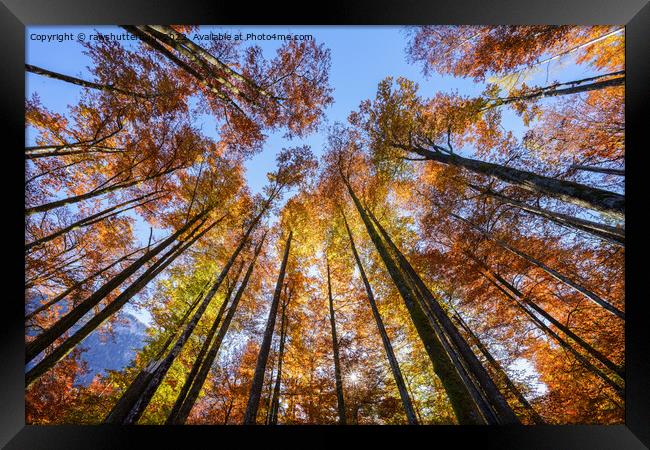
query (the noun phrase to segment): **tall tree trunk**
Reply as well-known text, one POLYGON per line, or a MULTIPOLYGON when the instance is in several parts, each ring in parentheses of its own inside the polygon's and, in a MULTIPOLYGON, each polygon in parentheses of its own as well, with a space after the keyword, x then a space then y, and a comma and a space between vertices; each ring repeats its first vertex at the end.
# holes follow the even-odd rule
POLYGON ((215 80, 225 88, 231 95, 240 97, 249 102, 255 104, 257 99, 260 95, 265 96, 275 101, 276 99, 250 79, 236 72, 217 58, 200 46, 193 42, 184 35, 167 26, 154 25, 150 26, 142 26, 138 28, 166 44, 172 47, 192 61, 200 65, 210 76, 210 78, 215 80), (256 98, 249 97, 243 90, 232 84, 229 78, 245 83, 254 93, 256 98), (228 77, 221 76, 223 73, 228 77))
POLYGON ((262 390, 267 361, 274 329, 276 317, 287 265, 292 237, 292 231, 290 231, 285 245, 285 249, 278 277, 263 339, 258 357, 250 391, 243 424, 255 424, 262 390))
POLYGON ((524 408, 531 419, 536 424, 545 424, 543 419, 532 406, 518 388, 513 382, 500 364, 483 344, 478 337, 469 327, 457 312, 453 317, 457 322, 461 326, 474 342, 479 350, 497 373, 506 386, 524 408))
POLYGON ((175 329, 170 332, 167 338, 156 354, 154 359, 158 359, 162 357, 172 343, 174 339, 178 334, 182 327, 186 322, 192 312, 194 311, 206 292, 210 284, 210 281, 207 281, 196 296, 194 300, 184 313, 182 317, 178 322, 175 329))
POLYGON ((72 292, 113 267, 121 262, 126 260, 135 254, 145 249, 147 247, 143 247, 125 255, 119 258, 110 264, 89 275, 82 280, 73 284, 44 304, 41 305, 26 315, 25 320, 29 320, 36 315, 62 300, 72 292))
POLYGON ((266 396, 264 402, 265 411, 265 415, 264 424, 267 425, 269 424, 271 413, 271 408, 273 392, 274 384, 273 382, 275 377, 275 368, 276 350, 272 349, 269 356, 269 361, 271 368, 271 370, 266 389, 266 396))
POLYGON ((506 250, 520 257, 535 266, 541 269, 552 277, 578 292, 589 300, 613 314, 621 319, 625 320, 625 313, 620 310, 593 292, 589 290, 557 271, 549 267, 542 262, 513 247, 507 243, 496 237, 492 234, 484 230, 477 225, 461 216, 450 212, 449 215, 467 224, 472 228, 478 231, 484 236, 506 250))
POLYGON ((625 176, 625 169, 619 169, 600 167, 596 166, 582 165, 572 165, 571 168, 576 170, 589 171, 599 173, 609 174, 612 175, 625 176))
POLYGON ((158 361, 164 354, 172 343, 173 339, 177 336, 178 332, 199 303, 203 297, 210 283, 209 280, 197 295, 192 303, 187 309, 179 321, 175 330, 171 332, 148 366, 148 370, 141 370, 132 381, 127 389, 122 395, 117 403, 133 403, 137 400, 137 396, 141 390, 145 388, 150 379, 152 364, 158 361))
POLYGON ((244 265, 242 261, 239 265, 236 273, 228 287, 227 291, 221 304, 217 314, 208 332, 196 358, 178 396, 170 414, 170 416, 177 414, 179 409, 198 373, 205 359, 205 357, 210 347, 215 334, 221 322, 222 317, 229 303, 244 265))
POLYGON ((197 222, 202 219, 208 214, 209 210, 196 215, 196 216, 182 227, 159 244, 139 258, 115 276, 50 327, 37 336, 34 340, 26 344, 26 362, 30 361, 46 348, 53 343, 94 307, 100 303, 103 299, 144 265, 189 229, 197 222))
POLYGON ((391 343, 387 333, 382 319, 378 310, 372 289, 368 280, 356 248, 351 231, 344 213, 342 212, 346 228, 350 242, 350 246, 355 260, 365 287, 369 303, 379 331, 395 382, 401 397, 408 423, 414 425, 418 424, 417 416, 415 411, 405 382, 391 343))
POLYGON ((142 99, 148 99, 160 96, 160 94, 145 94, 124 90, 114 86, 101 84, 54 72, 35 66, 29 64, 25 64, 25 68, 29 72, 66 82, 87 88, 108 92, 112 92, 121 94, 142 99))
POLYGON ((514 301, 539 328, 543 330, 546 334, 552 338, 564 349, 571 353, 580 364, 611 387, 620 398, 625 398, 624 390, 620 384, 613 380, 599 368, 595 366, 586 358, 541 320, 523 304, 513 291, 509 291, 513 286, 506 282, 505 287, 500 285, 502 278, 499 281, 499 283, 481 272, 490 282, 494 285, 507 297, 514 301))
POLYGON ((129 181, 119 182, 109 186, 93 190, 84 194, 74 196, 31 207, 25 208, 25 215, 29 216, 41 212, 45 212, 60 207, 76 203, 103 195, 107 193, 114 192, 123 189, 158 178, 173 172, 179 169, 179 167, 174 167, 140 179, 136 179, 129 181))
POLYGON ((188 248, 214 226, 218 222, 214 223, 186 242, 179 242, 162 257, 151 266, 109 304, 98 313, 90 319, 69 337, 67 338, 26 373, 26 387, 51 368, 89 335, 108 319, 116 313, 150 281, 162 271, 188 248))
POLYGON ((459 155, 430 150, 417 146, 410 146, 393 144, 397 147, 421 155, 426 159, 448 165, 464 168, 472 172, 499 179, 529 191, 550 196, 581 207, 591 209, 618 220, 624 220, 625 212, 625 196, 616 193, 591 187, 570 181, 557 179, 502 165, 463 157, 459 155))
POLYGON ((339 420, 339 425, 347 425, 346 411, 344 397, 339 350, 339 345, 336 327, 335 314, 333 304, 333 298, 331 288, 330 272, 329 263, 327 263, 327 275, 328 297, 330 315, 329 316, 331 328, 333 356, 334 360, 335 378, 337 401, 339 420))
POLYGON ((511 205, 530 213, 547 219, 568 228, 584 232, 614 244, 624 247, 625 243, 625 229, 614 227, 604 224, 583 219, 533 206, 517 200, 512 199, 489 189, 482 188, 470 183, 468 184, 472 189, 494 198, 505 204, 511 205))
POLYGON ((481 400, 478 404, 482 407, 486 416, 492 416, 496 423, 503 424, 519 423, 519 420, 505 398, 489 375, 468 344, 454 325, 446 312, 415 270, 392 240, 390 236, 370 210, 366 209, 370 217, 376 225, 386 241, 393 250, 404 271, 414 282, 416 289, 422 297, 425 313, 429 310, 432 321, 439 323, 443 335, 447 336, 458 355, 460 361, 471 375, 469 378, 470 382, 474 382, 481 400))
POLYGON ((124 401, 118 402, 106 418, 104 423, 111 423, 132 424, 137 422, 146 408, 169 369, 190 337, 211 301, 228 274, 235 260, 247 243, 250 235, 261 217, 261 213, 250 225, 210 289, 172 348, 164 358, 154 362, 145 369, 150 374, 148 383, 135 395, 124 401), (134 403, 131 399, 135 399, 134 403))
POLYGON ((151 47, 156 50, 194 78, 202 85, 208 89, 209 91, 220 99, 237 109, 242 115, 247 117, 246 113, 242 110, 240 106, 213 85, 207 77, 199 72, 189 64, 178 57, 170 50, 156 37, 152 34, 148 27, 144 26, 120 26, 138 38, 141 41, 146 43, 151 47))
POLYGON ((532 89, 530 91, 517 96, 502 98, 490 99, 486 100, 486 106, 482 108, 482 111, 492 108, 507 104, 544 98, 592 91, 615 86, 624 86, 625 82, 625 70, 569 82, 559 83, 553 85, 532 89), (584 84, 588 82, 592 83, 584 84))
POLYGON ((291 294, 290 292, 282 304, 281 317, 281 327, 279 348, 278 355, 278 367, 275 381, 275 385, 273 390, 270 411, 271 411, 268 423, 271 425, 277 425, 279 405, 280 390, 281 386, 283 358, 287 331, 287 314, 286 310, 290 299, 291 294))
POLYGON ((139 207, 156 200, 160 199, 162 197, 146 198, 159 193, 160 192, 153 192, 121 203, 81 219, 48 235, 26 244, 25 247, 26 251, 29 251, 36 247, 40 246, 62 235, 79 228, 85 227, 127 211, 137 207, 139 207), (130 207, 124 209, 120 211, 115 211, 122 207, 132 203, 137 203, 130 207), (141 200, 146 200, 138 203, 141 200))
MULTIPOLYGON (((625 375, 622 369, 603 354, 573 332, 569 328, 531 300, 500 275, 492 270, 489 266, 478 259, 469 252, 465 251, 464 253, 487 272, 496 280, 504 286, 522 303, 521 307, 527 312, 526 306, 530 307, 547 321, 552 324, 563 333, 570 338, 584 350, 610 370, 614 372, 623 380, 625 375)), ((487 277, 488 280, 494 284, 494 282, 491 278, 487 277)), ((479 271, 484 276, 486 275, 479 271)))
POLYGON ((221 345, 231 323, 238 306, 247 286, 253 271, 258 256, 261 250, 265 236, 263 236, 255 249, 254 254, 241 283, 236 293, 216 336, 201 365, 194 379, 185 396, 179 395, 175 405, 166 422, 168 424, 184 424, 205 382, 215 360, 221 345))
POLYGON ((448 397, 457 419, 460 424, 483 424, 487 422, 476 405, 474 396, 470 392, 439 337, 419 303, 418 296, 408 282, 405 275, 391 256, 389 252, 348 182, 344 177, 348 190, 372 240, 391 277, 404 301, 412 320, 433 365, 434 370, 441 381, 448 397))

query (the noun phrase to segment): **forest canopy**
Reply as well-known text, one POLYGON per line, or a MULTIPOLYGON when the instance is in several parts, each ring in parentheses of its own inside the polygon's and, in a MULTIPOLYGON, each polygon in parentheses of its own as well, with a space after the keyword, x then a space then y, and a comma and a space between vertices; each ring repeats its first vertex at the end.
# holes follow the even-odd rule
POLYGON ((30 424, 514 424, 623 423, 625 403, 625 212, 624 29, 619 26, 429 26, 400 28, 296 28, 310 39, 235 40, 210 37, 242 30, 199 26, 140 25, 92 29, 132 36, 131 40, 95 39, 65 44, 27 38, 25 121, 25 339, 26 421, 30 424))

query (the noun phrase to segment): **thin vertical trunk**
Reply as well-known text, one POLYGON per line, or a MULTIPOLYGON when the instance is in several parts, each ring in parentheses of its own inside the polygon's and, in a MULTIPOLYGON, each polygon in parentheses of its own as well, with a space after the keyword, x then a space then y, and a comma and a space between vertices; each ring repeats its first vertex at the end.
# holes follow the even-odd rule
POLYGON ((162 357, 172 343, 178 332, 186 322, 190 315, 195 309, 203 297, 207 289, 210 284, 210 280, 204 284, 204 285, 195 298, 191 305, 187 309, 180 320, 178 322, 175 329, 171 332, 157 353, 154 359, 158 359, 162 357))
POLYGON ((152 365, 160 360, 172 343, 173 339, 177 336, 178 332, 186 322, 189 317, 201 300, 210 283, 209 280, 197 295, 192 303, 187 309, 177 324, 176 329, 170 334, 154 357, 147 366, 147 370, 141 370, 131 382, 129 386, 119 399, 117 403, 133 403, 137 401, 137 397, 141 391, 145 388, 151 377, 152 365))
POLYGON ((150 267, 127 288, 121 293, 117 297, 60 344, 50 353, 45 356, 42 360, 26 373, 26 386, 28 386, 53 366, 109 318, 116 313, 151 280, 161 272, 188 248, 214 226, 218 222, 214 223, 188 241, 178 243, 150 267))
POLYGON ((479 350, 499 375, 499 376, 510 391, 524 408, 530 416, 531 420, 536 424, 543 424, 545 423, 543 419, 526 399, 519 389, 512 381, 499 362, 496 360, 474 332, 469 327, 461 317, 457 313, 453 316, 459 324, 461 326, 474 342, 479 350))
POLYGON ((185 422, 205 382, 215 360, 221 345, 231 323, 240 301, 246 289, 251 276, 258 256, 261 250, 265 236, 264 236, 257 245, 252 259, 243 278, 216 336, 203 361, 194 379, 185 396, 179 396, 174 407, 167 420, 167 424, 181 424, 185 422))
POLYGON ((133 397, 136 401, 119 401, 105 419, 105 423, 114 423, 129 424, 136 423, 144 411, 173 363, 190 337, 211 301, 228 274, 237 257, 247 243, 250 235, 257 223, 255 219, 249 227, 218 276, 215 282, 201 303, 172 348, 164 359, 153 362, 146 370, 150 374, 148 383, 133 397))
POLYGON ((289 297, 286 298, 282 305, 281 318, 281 328, 278 358, 278 367, 272 396, 271 407, 271 412, 268 423, 271 425, 277 425, 280 392, 282 375, 283 360, 287 328, 287 315, 286 311, 290 298, 291 293, 289 293, 289 297))
POLYGON ((513 247, 490 233, 485 231, 475 224, 468 220, 456 214, 450 212, 449 215, 467 224, 472 228, 478 231, 484 236, 506 250, 520 257, 535 266, 541 269, 552 277, 578 292, 589 300, 625 321, 625 313, 620 310, 596 294, 577 283, 561 273, 549 267, 542 262, 513 247))
MULTIPOLYGON (((569 329, 569 328, 531 300, 501 276, 475 257, 469 252, 464 253, 479 265, 495 279, 504 286, 518 298, 522 304, 522 309, 526 306, 530 307, 547 321, 552 324, 575 342, 582 348, 606 367, 617 374, 623 380, 625 375, 623 370, 607 357, 569 329)), ((488 277, 488 281, 494 282, 488 277)))
POLYGON ((367 210, 370 217, 376 225, 386 241, 393 250, 404 271, 413 281, 422 298, 425 309, 430 311, 433 320, 439 322, 443 334, 447 336, 458 355, 460 362, 466 366, 466 370, 471 374, 470 380, 474 383, 481 399, 480 403, 488 414, 492 415, 497 423, 506 424, 519 423, 519 420, 507 401, 458 330, 454 325, 446 312, 403 254, 393 242, 389 235, 370 210, 367 210))
POLYGON ((208 332, 196 358, 184 383, 170 414, 170 417, 176 415, 181 405, 197 375, 197 374, 205 359, 205 356, 209 349, 215 334, 221 322, 221 319, 225 311, 233 293, 243 268, 243 261, 242 261, 232 281, 229 285, 221 305, 215 318, 208 332))
MULTIPOLYGON (((522 303, 516 294, 510 288, 513 286, 505 282, 506 289, 500 285, 494 280, 481 272, 489 281, 493 284, 507 297, 517 303, 520 307, 533 322, 548 335, 554 339, 561 347, 571 353, 580 364, 611 387, 620 398, 625 398, 624 390, 620 385, 601 370, 595 366, 586 358, 554 331, 549 327, 522 303)), ((502 278, 498 281, 501 282, 502 278)))
POLYGON ((397 360, 383 322, 377 307, 372 289, 368 280, 356 248, 351 231, 344 213, 342 212, 346 228, 350 242, 350 246, 355 260, 365 287, 369 303, 378 328, 393 375, 396 384, 403 404, 408 423, 414 425, 418 424, 417 416, 415 411, 397 360))
POLYGON ((250 391, 243 424, 255 424, 261 395, 268 356, 270 349, 276 317, 287 265, 292 237, 293 233, 290 231, 285 245, 285 249, 278 277, 263 339, 257 360, 256 367, 250 391))
POLYGON ((528 204, 508 197, 488 189, 479 187, 470 183, 468 185, 475 190, 496 199, 501 202, 518 208, 532 214, 549 220, 567 228, 583 232, 616 245, 625 247, 625 229, 614 227, 604 224, 574 217, 569 215, 551 211, 528 204))
POLYGON ((570 181, 557 179, 502 165, 463 157, 459 155, 430 150, 417 146, 395 145, 399 148, 421 155, 426 159, 448 165, 464 168, 475 173, 499 179, 529 191, 550 196, 574 205, 594 210, 618 220, 624 220, 625 212, 625 196, 616 193, 591 187, 570 181))
POLYGON ((339 425, 346 425, 347 423, 346 412, 343 389, 339 351, 339 345, 336 328, 335 314, 333 304, 333 298, 331 288, 330 272, 329 263, 327 263, 327 275, 328 297, 330 317, 331 332, 335 374, 335 380, 337 396, 337 402, 339 418, 339 425))
POLYGON ((162 251, 197 222, 205 217, 209 211, 207 210, 198 214, 190 221, 151 250, 146 253, 115 276, 64 316, 26 345, 26 362, 30 361, 46 348, 51 345, 87 313, 116 288, 155 256, 162 251))
POLYGON ((266 411, 264 424, 267 425, 269 424, 271 413, 271 408, 273 393, 274 384, 273 381, 275 377, 275 365, 276 353, 273 349, 270 354, 270 360, 271 370, 267 385, 267 393, 264 404, 266 411))
POLYGON ((436 332, 420 305, 417 295, 403 273, 394 260, 374 227, 370 219, 346 179, 344 177, 349 192, 372 240, 400 294, 404 301, 413 322, 432 363, 435 372, 441 380, 457 419, 460 424, 485 424, 485 420, 466 384, 436 332))

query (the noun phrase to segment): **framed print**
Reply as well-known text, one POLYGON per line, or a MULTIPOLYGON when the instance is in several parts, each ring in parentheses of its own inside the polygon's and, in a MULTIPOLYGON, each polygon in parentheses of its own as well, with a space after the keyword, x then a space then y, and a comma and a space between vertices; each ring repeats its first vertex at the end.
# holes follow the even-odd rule
POLYGON ((7 449, 179 447, 196 438, 217 443, 226 436, 242 442, 252 437, 339 445, 353 435, 400 444, 415 438, 494 448, 640 448, 649 446, 648 337, 643 290, 643 112, 647 109, 650 8, 641 0, 582 2, 369 2, 323 5, 318 15, 308 16, 300 5, 249 5, 158 2, 21 2, 4 0, 3 117, 8 129, 6 176, 6 286, 2 397, 2 443, 7 449))

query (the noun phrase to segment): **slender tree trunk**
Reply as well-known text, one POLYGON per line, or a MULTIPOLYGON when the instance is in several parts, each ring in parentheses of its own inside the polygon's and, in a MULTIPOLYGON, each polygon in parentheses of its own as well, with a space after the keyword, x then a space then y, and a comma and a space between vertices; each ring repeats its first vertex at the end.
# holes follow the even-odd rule
MULTIPOLYGON (((34 159, 48 157, 65 156, 83 154, 83 155, 100 154, 111 154, 124 153, 125 149, 98 146, 87 144, 85 146, 82 144, 70 144, 66 145, 49 146, 38 149, 26 149, 25 159, 34 159)), ((62 167, 69 167, 89 159, 83 159, 62 167)), ((40 174, 29 180, 31 181, 40 176, 40 174)))
POLYGON ((472 172, 496 178, 529 191, 550 196, 581 207, 591 209, 618 220, 624 220, 625 212, 625 196, 616 193, 591 187, 570 181, 557 179, 510 167, 464 157, 439 151, 434 151, 415 146, 395 145, 396 147, 419 154, 426 159, 448 165, 464 168, 472 172))
POLYGON ((400 294, 404 301, 412 320, 433 365, 434 370, 441 380, 457 419, 460 424, 485 424, 485 419, 477 406, 473 397, 446 350, 431 323, 419 304, 417 295, 407 281, 405 275, 391 256, 384 243, 375 229, 370 219, 349 184, 344 178, 349 192, 372 240, 400 294))
POLYGON ((542 418, 532 406, 518 388, 513 382, 503 368, 500 363, 496 360, 474 332, 469 327, 457 313, 453 316, 459 324, 461 326, 474 342, 479 350, 499 375, 499 376, 510 391, 524 408, 530 416, 531 420, 536 424, 546 424, 542 418))
POLYGON ((25 209, 25 215, 29 216, 41 212, 45 212, 60 207, 76 203, 103 195, 107 193, 113 192, 155 179, 173 172, 179 168, 175 167, 140 179, 137 179, 126 182, 119 182, 113 185, 93 190, 87 193, 54 201, 36 206, 30 207, 25 209))
POLYGON ((447 336, 452 346, 458 354, 458 358, 470 375, 469 380, 476 383, 475 387, 478 392, 480 400, 479 404, 485 412, 486 417, 492 416, 496 423, 505 424, 519 423, 518 418, 486 370, 473 352, 471 348, 454 325, 446 312, 403 254, 393 242, 390 236, 382 226, 371 211, 367 209, 369 216, 374 222, 386 241, 393 250, 404 271, 413 281, 422 298, 425 312, 429 309, 433 322, 437 321, 442 329, 442 334, 447 336))
POLYGON ((169 347, 177 334, 177 330, 181 328, 203 297, 210 282, 207 282, 195 298, 191 305, 187 309, 182 317, 178 322, 176 330, 170 334, 154 357, 150 362, 145 370, 141 370, 132 381, 125 392, 122 395, 117 403, 133 403, 136 401, 140 391, 145 388, 150 379, 151 373, 153 369, 153 365, 162 357, 169 347))
POLYGON ((331 290, 330 270, 328 262, 327 264, 328 303, 329 302, 330 321, 332 338, 332 345, 334 362, 336 390, 337 396, 337 402, 339 418, 339 425, 347 425, 346 411, 342 381, 341 368, 339 352, 339 344, 337 334, 334 308, 333 305, 333 298, 331 290))
POLYGON ((282 305, 281 317, 280 338, 278 357, 278 368, 275 380, 275 385, 273 391, 271 405, 271 412, 268 423, 271 425, 277 425, 279 405, 279 401, 282 375, 282 369, 284 352, 287 329, 287 316, 286 309, 290 300, 290 297, 286 297, 282 305))
MULTIPOLYGON (((624 371, 603 354, 577 335, 566 326, 542 308, 536 304, 510 283, 480 260, 469 253, 469 251, 464 253, 474 261, 486 271, 496 280, 504 286, 523 304, 521 306, 527 313, 528 309, 524 306, 530 307, 547 321, 552 324, 563 333, 570 338, 583 349, 609 369, 614 372, 623 380, 625 376, 624 371)), ((487 277, 487 279, 498 287, 491 278, 487 277)))
POLYGON ((482 235, 491 240, 504 249, 520 257, 535 266, 541 269, 552 277, 578 292, 589 300, 625 321, 625 313, 620 310, 593 292, 580 285, 561 273, 549 267, 542 262, 513 247, 507 243, 497 238, 490 233, 485 231, 475 224, 459 215, 450 212, 449 215, 465 223, 475 230, 479 231, 482 235))
POLYGON ((199 83, 205 87, 213 94, 225 102, 234 107, 243 115, 246 116, 246 114, 232 99, 228 97, 211 84, 207 77, 200 73, 186 62, 179 58, 156 38, 146 26, 120 26, 144 42, 174 63, 180 68, 196 79, 199 83))
POLYGON ((126 260, 135 254, 145 249, 147 247, 143 247, 121 257, 110 264, 91 274, 82 280, 67 288, 59 294, 58 294, 46 303, 41 305, 25 316, 25 321, 29 320, 36 315, 62 300, 75 290, 81 287, 88 282, 115 266, 121 262, 126 260))
POLYGON ((607 87, 624 86, 625 82, 625 70, 616 72, 564 83, 560 83, 530 90, 529 92, 513 97, 490 99, 486 101, 486 105, 481 111, 507 104, 544 98, 586 92, 602 89, 607 87), (591 82, 588 84, 583 83, 591 82))
POLYGON ((216 57, 189 39, 184 35, 178 33, 169 27, 157 25, 152 25, 147 27, 160 33, 164 33, 169 37, 180 42, 184 46, 198 56, 218 70, 224 72, 233 78, 246 84, 251 88, 255 90, 261 95, 272 97, 270 93, 267 92, 258 85, 250 78, 246 77, 235 71, 216 57))
POLYGON ((103 299, 142 267, 146 263, 167 247, 197 222, 205 217, 209 211, 207 210, 198 214, 190 221, 174 233, 152 249, 139 258, 115 276, 50 327, 39 335, 32 341, 26 344, 26 362, 30 361, 46 348, 53 343, 94 307, 100 303, 103 299))
POLYGON ((36 66, 25 64, 25 68, 29 72, 66 82, 87 88, 108 92, 112 92, 121 94, 142 99, 150 99, 158 96, 161 94, 145 94, 124 90, 114 86, 101 84, 84 80, 44 69, 36 66))
POLYGON ((232 281, 229 286, 211 327, 208 332, 192 367, 183 385, 175 403, 170 413, 170 417, 177 414, 179 409, 198 373, 204 361, 213 339, 221 322, 222 317, 230 301, 243 267, 243 261, 242 261, 232 281))
POLYGON ((259 220, 254 220, 249 227, 212 286, 170 351, 163 359, 154 362, 145 370, 150 373, 148 383, 134 396, 135 402, 120 401, 113 409, 105 419, 105 423, 111 423, 132 424, 137 422, 146 408, 173 363, 190 337, 211 301, 228 274, 235 260, 248 241, 250 235, 259 220))
POLYGON ((589 171, 599 173, 609 174, 612 175, 625 176, 625 169, 619 169, 600 167, 596 166, 580 165, 572 165, 571 168, 576 170, 589 171))
POLYGON ((170 46, 174 48, 180 53, 201 66, 206 72, 210 74, 210 78, 215 80, 234 96, 238 96, 251 103, 256 103, 256 99, 250 97, 238 87, 232 84, 228 77, 244 83, 255 93, 255 97, 262 95, 274 100, 276 99, 257 85, 250 79, 236 72, 217 58, 200 46, 193 42, 181 33, 174 31, 171 27, 158 25, 140 27, 146 30, 146 32, 170 46), (226 74, 228 78, 223 77, 221 74, 226 74))
POLYGON ((221 345, 231 323, 238 306, 247 286, 253 271, 258 256, 261 250, 264 240, 263 236, 256 248, 252 259, 249 265, 242 281, 238 289, 215 338, 187 392, 185 396, 179 395, 175 405, 166 422, 168 424, 184 424, 192 408, 195 403, 215 360, 221 345))
POLYGON ((594 303, 623 320, 625 320, 625 313, 614 306, 591 291, 587 289, 555 270, 547 266, 540 261, 514 248, 502 241, 498 239, 494 241, 510 252, 519 256, 535 266, 541 269, 554 278, 566 285, 572 288, 594 303))
MULTIPOLYGON (((491 278, 484 274, 488 280, 498 288, 501 292, 520 306, 520 307, 536 325, 552 338, 564 349, 571 353, 581 365, 582 365, 589 371, 610 386, 619 397, 625 398, 624 389, 601 370, 595 366, 586 358, 541 320, 521 302, 515 295, 504 288, 491 278)), ((506 282, 509 290, 511 285, 506 282)))
POLYGON ((34 248, 42 245, 60 236, 76 229, 92 225, 97 222, 127 211, 134 208, 142 206, 153 201, 157 200, 162 197, 146 198, 159 193, 160 192, 153 192, 121 203, 81 219, 72 224, 62 228, 55 232, 26 244, 25 248, 27 252, 34 248), (115 210, 132 203, 137 203, 137 204, 119 211, 115 210), (146 201, 138 203, 141 199, 146 201))
POLYGON ((377 307, 372 289, 368 280, 356 248, 351 231, 344 213, 342 212, 346 228, 350 242, 350 246, 366 290, 367 295, 385 350, 404 408, 408 423, 414 425, 418 424, 417 416, 412 403, 410 396, 391 343, 385 328, 384 324, 377 307))
POLYGON ((287 265, 292 237, 292 231, 290 231, 285 245, 285 249, 279 273, 263 339, 257 361, 244 419, 243 424, 255 424, 260 401, 267 361, 274 329, 276 317, 287 265))
POLYGON ((169 353, 164 359, 154 362, 146 369, 149 374, 147 383, 132 397, 135 401, 124 401, 115 406, 105 419, 105 423, 115 423, 130 424, 138 421, 161 382, 193 331, 212 298, 227 275, 236 258, 246 245, 251 234, 271 204, 281 187, 273 192, 266 201, 260 211, 251 222, 238 245, 203 301, 169 353))
POLYGON ((509 204, 525 211, 552 221, 568 228, 584 232, 614 244, 624 247, 625 243, 625 233, 624 229, 611 226, 587 220, 529 205, 523 202, 512 199, 488 189, 481 188, 470 183, 469 186, 475 190, 491 197, 495 198, 505 204, 509 204))
POLYGON ((154 359, 158 359, 162 357, 172 343, 175 337, 177 337, 178 333, 182 327, 186 322, 190 315, 196 308, 199 303, 203 297, 207 289, 210 284, 210 280, 204 284, 204 285, 195 298, 191 305, 187 309, 178 323, 175 329, 171 332, 169 334, 167 338, 157 353, 154 359))
POLYGON ((89 335, 108 319, 116 313, 152 279, 166 268, 173 261, 217 223, 215 222, 200 233, 186 242, 179 242, 162 257, 150 267, 127 288, 121 293, 117 297, 60 344, 50 353, 45 356, 42 360, 26 373, 26 387, 51 368, 89 335))
POLYGON ((264 406, 266 410, 264 424, 268 425, 270 420, 271 414, 271 408, 273 393, 275 373, 275 364, 276 352, 272 349, 270 354, 270 358, 271 372, 268 381, 266 391, 267 389, 267 394, 264 402, 264 406))

